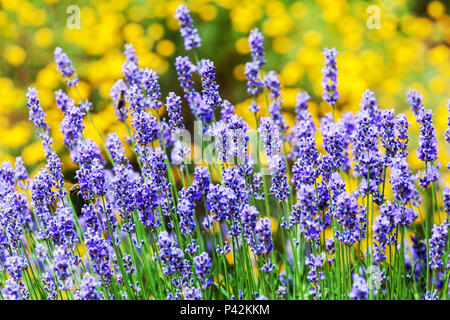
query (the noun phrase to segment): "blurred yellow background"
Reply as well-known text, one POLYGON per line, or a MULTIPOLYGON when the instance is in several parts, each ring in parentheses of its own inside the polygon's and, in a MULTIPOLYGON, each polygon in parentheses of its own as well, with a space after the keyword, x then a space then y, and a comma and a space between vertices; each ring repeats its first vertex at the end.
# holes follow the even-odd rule
MULTIPOLYGON (((358 110, 362 93, 368 88, 375 92, 379 106, 406 113, 411 123, 410 134, 417 136, 418 128, 405 100, 408 88, 419 90, 424 96, 425 107, 434 109, 440 149, 439 161, 444 165, 450 160, 450 147, 445 143, 444 132, 447 127, 447 101, 450 97, 450 24, 449 5, 438 1, 355 1, 335 0, 331 1, 223 0, 210 1, 195 0, 185 2, 191 10, 194 23, 202 38, 202 47, 198 49, 199 56, 214 60, 222 97, 236 104, 236 111, 254 124, 246 108, 250 105, 245 88, 244 64, 250 59, 247 37, 252 28, 259 27, 265 37, 264 44, 268 61, 265 71, 274 70, 280 74, 287 121, 292 125, 295 100, 298 90, 307 90, 312 97, 310 109, 317 118, 330 110, 322 101, 321 72, 324 61, 322 53, 324 47, 335 47, 340 53, 337 58, 339 90, 342 96, 338 103, 338 112, 358 110), (380 29, 368 29, 367 22, 370 16, 367 9, 371 4, 380 8, 380 29)), ((25 93, 28 86, 36 87, 50 127, 55 146, 67 169, 71 169, 71 161, 63 147, 59 126, 63 114, 55 105, 54 90, 66 88, 53 60, 54 47, 59 46, 69 55, 80 78, 79 88, 83 98, 88 97, 94 106, 93 115, 96 126, 105 133, 115 131, 122 136, 126 134, 125 129, 116 119, 109 95, 110 88, 121 75, 124 43, 133 43, 141 67, 150 67, 159 73, 163 97, 170 91, 181 93, 173 65, 176 55, 187 55, 178 32, 178 23, 173 17, 176 6, 184 1, 94 0, 76 1, 80 8, 81 29, 69 29, 66 23, 69 15, 66 10, 74 1, 42 0, 0 0, 0 162, 21 155, 30 170, 34 171, 44 159, 41 143, 34 134, 26 106, 25 93)), ((85 121, 86 135, 101 144, 89 121, 85 121)), ((410 152, 409 160, 414 170, 420 165, 414 152, 410 152)), ((413 150, 417 147, 417 139, 413 137, 410 146, 413 150)), ((78 98, 74 92, 69 92, 77 102, 78 98)))

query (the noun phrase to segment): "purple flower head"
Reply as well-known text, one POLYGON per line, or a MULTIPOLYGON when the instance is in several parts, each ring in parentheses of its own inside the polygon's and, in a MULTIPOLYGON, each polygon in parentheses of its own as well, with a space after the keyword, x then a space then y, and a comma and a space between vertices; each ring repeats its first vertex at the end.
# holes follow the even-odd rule
POLYGON ((323 141, 324 145, 323 146, 329 156, 331 157, 332 169, 336 170, 341 167, 344 162, 344 157, 343 157, 345 145, 344 139, 339 125, 333 123, 329 126, 322 132, 323 136, 323 141))
POLYGON ((61 74, 65 79, 66 77, 66 82, 69 87, 75 87, 78 83, 79 79, 75 73, 72 63, 66 53, 63 52, 61 48, 57 47, 56 49, 55 47, 54 55, 55 61, 57 65, 57 70, 61 72, 61 74))
POLYGON ((332 237, 326 239, 325 244, 326 250, 328 254, 333 255, 335 252, 335 239, 332 237))
POLYGON ((72 246, 77 240, 77 235, 74 222, 73 217, 72 209, 68 207, 58 207, 50 223, 49 229, 50 235, 54 243, 60 245, 72 246))
POLYGON ((306 109, 301 109, 297 115, 298 122, 294 124, 289 133, 289 140, 292 144, 291 153, 287 156, 291 159, 298 159, 302 165, 313 167, 318 166, 319 154, 317 151, 315 138, 316 128, 310 112, 306 109))
POLYGON ((114 132, 108 134, 105 140, 105 145, 115 164, 128 164, 128 160, 125 156, 125 150, 121 141, 118 135, 114 132))
POLYGON ((272 101, 269 106, 268 109, 269 113, 273 119, 274 121, 281 130, 285 131, 288 129, 288 125, 286 124, 285 120, 282 115, 281 108, 282 110, 282 101, 283 100, 279 99, 278 100, 272 101))
POLYGON ((290 190, 286 175, 286 159, 284 155, 277 154, 269 158, 269 168, 272 173, 272 184, 270 188, 270 192, 274 194, 276 198, 280 201, 282 201, 288 197, 290 193, 290 190))
POLYGON ((336 198, 336 197, 345 192, 345 184, 342 179, 341 175, 337 172, 335 172, 331 174, 328 185, 329 190, 332 192, 332 198, 334 202, 336 198))
MULTIPOLYGON (((425 188, 429 185, 438 180, 440 175, 439 172, 440 164, 438 161, 435 166, 431 163, 427 163, 425 172, 423 172, 421 177, 419 176, 419 183, 421 186, 425 188)), ((421 172, 419 170, 418 175, 420 175, 421 172)))
POLYGON ((247 155, 247 146, 249 138, 247 132, 248 127, 246 122, 242 120, 242 118, 234 114, 230 118, 226 123, 223 121, 216 122, 212 130, 216 140, 215 146, 220 160, 224 162, 230 162, 232 160, 237 159, 237 163, 242 163, 247 155))
POLYGON ((380 134, 381 144, 385 150, 385 154, 384 158, 385 166, 390 165, 394 157, 397 153, 398 149, 398 141, 395 135, 395 124, 394 111, 393 109, 389 110, 386 109, 381 111, 380 134))
POLYGON ((375 93, 368 89, 363 93, 360 105, 360 106, 363 110, 367 110, 373 122, 377 125, 380 121, 380 115, 381 111, 378 107, 376 100, 375 93))
MULTIPOLYGON (((52 189, 53 184, 53 180, 50 174, 46 168, 42 168, 35 176, 30 185, 32 203, 35 208, 40 207, 40 208, 45 207, 52 204, 55 199, 52 189)), ((46 208, 45 212, 48 212, 48 208, 46 208)))
POLYGON ((45 119, 46 114, 44 112, 40 104, 40 102, 37 96, 37 90, 33 87, 29 87, 26 95, 27 101, 27 105, 29 109, 29 119, 33 122, 35 130, 37 134, 43 141, 44 151, 47 156, 52 149, 52 145, 53 139, 50 138, 49 133, 49 128, 45 119))
POLYGON ((23 234, 23 228, 28 226, 32 219, 31 213, 28 204, 27 198, 24 193, 16 191, 11 193, 10 193, 3 199, 0 212, 0 223, 4 229, 8 238, 9 242, 12 246, 16 248, 20 248, 20 246, 23 234))
POLYGON ((227 100, 223 100, 221 106, 221 111, 220 109, 221 115, 221 120, 228 121, 230 121, 231 116, 234 114, 235 106, 232 104, 227 100))
POLYGON ((203 59, 200 62, 199 71, 201 75, 202 83, 202 97, 205 103, 210 106, 213 110, 221 104, 222 100, 218 92, 219 86, 216 82, 215 77, 215 69, 214 64, 211 60, 203 59))
POLYGON ((279 128, 270 117, 262 117, 260 120, 260 125, 258 129, 264 148, 268 157, 272 157, 272 156, 280 153, 282 140, 281 139, 281 134, 279 128))
POLYGON ((447 215, 448 216, 450 216, 450 190, 448 182, 443 189, 442 193, 443 197, 443 201, 444 211, 447 215))
POLYGON ((83 131, 85 127, 83 123, 83 118, 84 114, 81 109, 74 105, 69 105, 66 111, 63 119, 60 125, 60 131, 63 135, 63 141, 66 147, 71 151, 72 151, 81 143, 84 138, 83 135, 83 131))
POLYGON ((360 275, 355 274, 353 278, 353 282, 350 294, 349 293, 349 298, 353 300, 367 300, 368 298, 369 288, 367 282, 364 277, 358 276, 360 275))
POLYGON ((301 184, 314 184, 320 172, 317 169, 314 163, 309 163, 300 158, 299 157, 292 167, 292 181, 295 185, 297 190, 301 184))
POLYGON ((261 80, 259 76, 260 61, 251 61, 251 62, 247 62, 245 65, 245 75, 247 79, 247 92, 251 95, 257 95, 264 86, 264 84, 261 80))
POLYGON ((253 206, 246 204, 240 214, 240 218, 243 228, 244 235, 246 240, 249 245, 252 245, 254 241, 254 232, 259 213, 257 209, 253 206))
POLYGON ((21 256, 14 255, 6 258, 5 265, 6 269, 13 280, 20 282, 23 276, 23 270, 27 269, 28 268, 28 264, 26 259, 25 258, 21 256))
POLYGON ((8 161, 3 161, 0 166, 0 200, 8 194, 14 191, 15 185, 15 173, 13 168, 10 162, 8 161))
POLYGON ((55 92, 55 98, 57 107, 65 114, 65 113, 69 107, 70 106, 75 105, 75 104, 74 100, 69 97, 63 90, 58 90, 56 91, 55 92))
POLYGON ((395 221, 395 216, 397 211, 397 207, 393 204, 390 201, 380 206, 380 215, 375 218, 372 228, 374 234, 372 238, 379 243, 374 242, 373 255, 373 261, 378 264, 386 260, 386 256, 385 251, 388 245, 392 244, 396 241, 395 234, 394 230, 396 226, 395 221))
POLYGON ((172 275, 179 270, 180 272, 183 265, 182 262, 184 255, 183 251, 179 248, 177 243, 169 235, 166 231, 163 231, 159 234, 157 244, 159 248, 159 256, 164 266, 163 271, 166 275, 172 275))
POLYGON ((153 182, 149 180, 145 180, 140 186, 139 184, 135 197, 136 207, 138 212, 139 220, 146 228, 153 230, 157 229, 162 223, 160 219, 160 215, 157 209, 158 209, 159 200, 158 189, 153 182))
POLYGON ((235 200, 234 202, 230 204, 231 208, 231 213, 233 217, 238 216, 245 204, 247 204, 249 200, 250 194, 246 186, 246 182, 244 176, 242 176, 240 171, 237 166, 233 166, 226 169, 223 173, 223 178, 222 182, 224 186, 230 188, 234 192, 235 200))
POLYGON ((307 240, 318 240, 323 229, 323 226, 320 220, 320 215, 318 209, 318 204, 315 190, 313 185, 303 184, 298 188, 298 201, 294 205, 289 220, 289 230, 298 223, 300 226, 300 231, 307 240))
POLYGON ((448 127, 445 132, 445 137, 447 142, 450 143, 450 99, 449 99, 447 104, 446 106, 449 113, 449 116, 447 118, 448 122, 447 120, 447 125, 448 127))
POLYGON ((259 64, 259 68, 266 64, 264 57, 264 53, 263 42, 264 38, 261 32, 256 28, 252 30, 251 31, 248 38, 252 59, 259 64))
POLYGON ((350 246, 364 238, 366 234, 366 211, 358 205, 355 197, 346 192, 344 192, 337 197, 332 212, 333 216, 342 227, 342 231, 335 230, 337 239, 347 246, 350 246))
POLYGON ((395 126, 397 134, 397 142, 399 150, 399 154, 403 157, 406 157, 408 154, 408 141, 409 143, 408 131, 409 123, 406 117, 403 113, 399 114, 398 114, 395 120, 395 126))
POLYGON ((57 296, 57 294, 55 282, 51 276, 47 272, 42 275, 42 282, 44 286, 44 290, 46 291, 47 295, 47 300, 56 300, 57 296))
POLYGON ((92 276, 88 273, 86 273, 83 277, 82 282, 81 280, 80 290, 75 293, 75 299, 78 300, 102 300, 102 298, 97 289, 101 284, 96 278, 92 276))
POLYGON ((409 170, 408 165, 405 158, 397 157, 394 162, 393 166, 391 169, 391 176, 389 180, 391 184, 395 199, 401 203, 405 205, 414 198, 414 196, 416 189, 414 182, 416 178, 409 170))
POLYGON ((262 218, 257 221, 254 232, 255 237, 255 241, 254 246, 251 250, 257 255, 267 255, 273 250, 274 246, 272 241, 271 224, 271 220, 268 218, 262 218))
POLYGON ((74 163, 79 165, 86 164, 90 165, 94 159, 98 159, 100 163, 104 164, 105 162, 103 157, 101 153, 100 147, 91 139, 85 139, 78 145, 76 149, 72 150, 71 155, 72 159, 74 163))
POLYGON ((126 57, 126 60, 122 66, 122 73, 125 77, 128 87, 140 84, 140 72, 138 64, 138 59, 136 55, 135 56, 135 51, 132 44, 126 44, 124 53, 126 57))
POLYGON ((211 269, 213 265, 212 260, 206 252, 204 252, 198 256, 193 257, 193 263, 194 261, 196 275, 200 278, 202 285, 204 285, 208 283, 207 277, 208 278, 209 277, 211 273, 211 269))
POLYGON ((4 300, 29 300, 30 298, 29 293, 24 283, 20 281, 19 282, 14 280, 13 278, 10 278, 5 281, 5 283, 4 287, 2 291, 2 295, 4 300))
POLYGON ((260 107, 254 99, 248 108, 249 111, 253 113, 257 113, 260 109, 260 107))
POLYGON ((182 88, 186 91, 193 89, 194 83, 192 79, 192 75, 196 70, 196 68, 189 59, 190 58, 186 56, 184 57, 178 56, 175 61, 175 65, 178 76, 178 79, 182 88))
POLYGON ((52 152, 48 158, 47 163, 47 168, 53 179, 53 185, 56 189, 56 195, 60 198, 64 197, 67 193, 64 183, 64 177, 61 171, 61 168, 62 164, 60 159, 56 153, 57 152, 52 152))
POLYGON ((86 237, 85 240, 88 254, 92 264, 92 268, 93 272, 101 278, 104 285, 109 286, 111 279, 113 276, 113 272, 110 265, 111 256, 109 248, 106 240, 102 237, 100 232, 88 229, 86 233, 86 237))
POLYGON ((354 160, 356 164, 354 169, 357 175, 361 177, 361 182, 359 188, 360 196, 364 196, 370 193, 376 195, 375 200, 382 203, 381 194, 378 201, 379 185, 383 179, 384 160, 378 147, 378 130, 368 110, 360 110, 357 115, 356 125, 357 125, 355 134, 353 137, 353 145, 352 143, 354 160))
POLYGON ((177 211, 180 217, 180 225, 182 234, 192 235, 195 230, 196 226, 194 214, 195 214, 194 208, 194 204, 192 200, 189 196, 189 193, 186 192, 186 189, 183 188, 180 192, 180 197, 178 202, 177 211))
POLYGON ((53 259, 52 264, 53 270, 55 273, 58 279, 59 280, 63 282, 69 278, 70 278, 70 270, 71 264, 66 253, 65 247, 61 246, 56 246, 53 252, 53 259))
POLYGON ((146 69, 141 70, 141 76, 140 74, 142 88, 146 94, 145 101, 145 106, 154 109, 159 109, 161 106, 161 102, 157 99, 160 99, 161 95, 160 88, 158 81, 159 77, 155 71, 148 68, 144 68, 146 69))
POLYGON ((444 263, 443 258, 444 252, 448 238, 448 233, 449 223, 447 219, 443 224, 439 225, 439 226, 435 224, 432 229, 432 234, 430 240, 430 265, 431 269, 435 270, 443 267, 444 263))
POLYGON ((151 114, 146 112, 142 110, 143 111, 133 113, 133 118, 131 124, 134 130, 134 139, 137 144, 141 146, 145 146, 151 143, 159 138, 159 125, 157 121, 151 114))
POLYGON ((179 24, 181 28, 180 33, 184 40, 184 45, 186 50, 191 50, 201 46, 201 39, 199 36, 197 29, 195 29, 193 25, 193 21, 189 14, 189 10, 187 6, 180 4, 175 12, 175 19, 179 20, 179 24))
POLYGON ((323 100, 327 102, 333 106, 337 103, 335 102, 341 97, 337 89, 337 83, 338 85, 337 76, 337 68, 336 57, 338 53, 336 49, 334 48, 331 49, 325 48, 323 52, 325 59, 325 66, 322 70, 323 78, 322 82, 322 86, 324 90, 322 97, 323 100))
POLYGON ((418 91, 409 89, 407 93, 407 98, 406 100, 409 105, 410 103, 411 108, 417 118, 420 114, 421 114, 424 109, 423 100, 423 95, 418 91))
POLYGON ((297 122, 305 119, 305 113, 307 113, 306 117, 309 118, 309 112, 307 112, 308 108, 308 107, 307 103, 310 101, 310 97, 308 93, 306 92, 301 92, 299 91, 296 98, 296 103, 295 108, 296 118, 297 122))
POLYGON ((262 271, 268 274, 272 272, 275 268, 276 266, 273 262, 271 258, 269 258, 267 263, 262 266, 261 271, 262 271))
POLYGON ((417 122, 421 124, 420 128, 419 145, 417 155, 419 159, 425 162, 433 162, 437 159, 438 151, 437 144, 436 131, 432 123, 434 115, 430 109, 426 110, 423 108, 417 118, 417 122))
POLYGON ((14 173, 16 183, 18 183, 21 188, 26 189, 28 184, 29 175, 26 168, 21 156, 17 157, 16 157, 14 173))
POLYGON ((222 185, 212 185, 212 183, 209 187, 209 191, 207 195, 207 203, 206 201, 207 208, 214 216, 216 220, 220 222, 222 221, 231 219, 234 212, 232 204, 236 201, 236 196, 233 190, 229 188, 222 185))
POLYGON ((208 169, 205 167, 201 166, 195 168, 194 175, 195 178, 190 187, 189 186, 189 191, 193 200, 195 201, 199 201, 204 197, 207 195, 209 189, 210 183, 210 177, 208 169))
POLYGON ((123 122, 124 120, 128 118, 128 108, 126 105, 126 101, 125 92, 126 94, 128 88, 127 87, 125 83, 122 79, 120 79, 115 82, 110 91, 109 95, 113 101, 113 105, 115 110, 115 114, 116 114, 118 120, 123 122))
POLYGON ((126 92, 126 99, 129 103, 130 105, 130 109, 135 112, 137 112, 144 111, 146 104, 144 94, 140 85, 136 84, 134 84, 130 86, 126 92))
POLYGON ((76 173, 75 177, 78 181, 80 190, 80 193, 85 200, 92 200, 96 195, 100 197, 106 195, 106 182, 104 169, 99 160, 96 158, 93 159, 91 164, 83 163, 80 168, 76 173))
POLYGON ((181 102, 182 104, 181 98, 174 93, 175 92, 170 92, 166 99, 166 106, 169 118, 169 124, 172 129, 172 130, 183 129, 184 129, 183 118, 181 115, 181 102))
POLYGON ((269 71, 265 77, 264 80, 265 85, 267 88, 270 94, 270 98, 273 100, 278 99, 281 95, 281 84, 277 74, 275 71, 269 71))
POLYGON ((317 298, 321 297, 321 290, 320 281, 323 281, 325 279, 322 271, 319 271, 322 267, 325 260, 326 256, 324 252, 320 254, 316 255, 309 255, 305 260, 305 265, 308 266, 309 270, 307 277, 311 284, 310 291, 309 289, 309 294, 317 298))
POLYGON ((438 290, 436 289, 435 289, 431 291, 425 291, 427 292, 423 295, 422 300, 439 300, 438 290))
POLYGON ((286 124, 281 112, 282 106, 280 83, 278 76, 275 71, 271 71, 264 77, 264 82, 270 94, 271 102, 268 108, 269 113, 273 119, 275 123, 279 126, 281 130, 285 131, 288 127, 286 124))
POLYGON ((200 288, 195 288, 185 287, 184 289, 183 287, 184 296, 186 300, 201 300, 203 297, 203 295, 200 288))

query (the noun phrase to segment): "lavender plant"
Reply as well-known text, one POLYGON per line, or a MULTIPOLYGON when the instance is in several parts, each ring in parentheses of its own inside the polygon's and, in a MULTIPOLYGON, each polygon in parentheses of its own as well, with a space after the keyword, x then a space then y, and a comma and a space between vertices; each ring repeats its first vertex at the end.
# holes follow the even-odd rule
MULTIPOLYGON (((183 98, 170 91, 165 99, 166 117, 162 111, 163 101, 156 71, 139 67, 139 60, 131 44, 126 45, 122 76, 113 86, 110 94, 118 121, 127 128, 128 137, 110 133, 105 137, 97 130, 102 146, 85 137, 83 120, 86 115, 94 126, 88 100, 75 101, 62 90, 55 92, 56 104, 64 116, 60 128, 64 143, 76 167, 75 187, 70 188, 62 173, 62 163, 55 149, 36 88, 29 88, 27 95, 29 114, 46 155, 46 164, 33 177, 29 176, 20 156, 14 164, 3 162, 0 167, 0 299, 119 299, 448 299, 450 267, 449 237, 450 191, 448 186, 440 188, 437 138, 432 111, 424 108, 422 94, 409 90, 407 99, 420 127, 417 157, 424 162, 423 172, 412 173, 408 165, 408 121, 404 114, 378 108, 374 92, 364 91, 358 113, 345 112, 341 119, 336 119, 335 110, 339 100, 337 50, 324 49, 323 99, 331 105, 333 111, 325 115, 317 128, 308 109, 310 94, 298 92, 295 123, 290 129, 283 118, 281 84, 275 71, 265 72, 264 36, 256 28, 248 35, 252 61, 246 63, 247 91, 252 99, 249 109, 254 115, 256 131, 235 113, 233 104, 221 97, 212 60, 198 58, 196 51, 202 43, 186 5, 180 5, 174 14, 180 25, 185 48, 193 56, 176 57, 175 65, 183 98), (214 141, 201 140, 202 153, 213 149, 214 162, 191 163, 188 142, 179 139, 185 129, 182 108, 189 108, 195 119, 203 121, 199 130, 214 141), (255 102, 258 94, 265 95, 266 105, 260 106, 255 102), (133 158, 126 158, 125 147, 132 148, 133 158), (322 136, 322 147, 316 141, 317 133, 322 136), (256 154, 251 152, 255 147, 251 134, 256 136, 256 154), (268 116, 257 115, 262 107, 268 116), (195 86, 195 79, 200 79, 201 85, 195 86)), ((55 50, 56 65, 68 87, 77 90, 78 78, 71 61, 60 47, 55 50)))

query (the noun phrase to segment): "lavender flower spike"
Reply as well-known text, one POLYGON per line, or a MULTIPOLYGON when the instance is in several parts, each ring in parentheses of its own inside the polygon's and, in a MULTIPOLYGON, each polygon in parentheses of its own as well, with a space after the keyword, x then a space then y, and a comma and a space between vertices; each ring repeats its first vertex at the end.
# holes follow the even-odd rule
POLYGON ((334 48, 331 49, 325 48, 323 53, 325 56, 325 66, 322 70, 323 77, 322 84, 324 91, 322 97, 323 100, 327 102, 334 107, 337 100, 341 97, 337 89, 337 83, 338 85, 337 76, 337 72, 336 57, 338 53, 336 49, 334 48))
POLYGON ((70 87, 75 87, 78 83, 79 80, 76 74, 71 61, 67 55, 67 54, 63 52, 61 48, 57 47, 54 52, 55 61, 57 65, 57 70, 61 72, 61 74, 65 79, 66 77, 66 84, 70 87))
POLYGON ((187 50, 191 50, 201 46, 201 39, 199 36, 197 29, 195 29, 193 25, 193 21, 189 14, 189 10, 186 5, 180 4, 175 12, 175 18, 179 20, 179 24, 181 28, 180 32, 182 37, 184 38, 184 45, 187 50))

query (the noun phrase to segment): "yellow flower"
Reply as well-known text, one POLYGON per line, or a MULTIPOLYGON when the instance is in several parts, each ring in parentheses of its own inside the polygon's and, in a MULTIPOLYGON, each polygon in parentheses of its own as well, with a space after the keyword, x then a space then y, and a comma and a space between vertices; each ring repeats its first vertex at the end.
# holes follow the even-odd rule
POLYGON ((250 52, 249 44, 248 42, 248 38, 246 37, 241 37, 236 41, 235 46, 238 53, 243 54, 249 54, 250 52))
POLYGON ((210 21, 214 19, 215 18, 217 14, 217 10, 214 6, 210 5, 202 5, 199 10, 198 12, 201 18, 202 19, 206 21, 210 21))
POLYGON ((11 129, 6 129, 3 135, 0 135, 0 143, 5 146, 11 148, 17 148, 24 145, 29 139, 33 129, 28 121, 22 122, 15 124, 11 129))
POLYGON ((429 51, 428 56, 428 60, 430 64, 437 66, 444 64, 444 63, 449 61, 450 55, 449 49, 444 45, 438 45, 429 51))
POLYGON ((445 7, 441 2, 437 1, 430 1, 432 2, 428 3, 427 10, 429 16, 434 18, 438 18, 442 16, 445 12, 445 7))
POLYGON ((33 165, 45 159, 45 154, 44 154, 42 145, 40 141, 38 141, 29 145, 23 150, 22 155, 23 160, 26 165, 33 165))
POLYGON ((143 30, 140 24, 134 23, 130 23, 126 25, 123 30, 124 39, 129 42, 133 42, 138 38, 143 35, 143 30))
POLYGON ((289 38, 282 36, 280 37, 276 37, 273 42, 273 50, 278 53, 282 54, 286 54, 289 50, 291 46, 291 41, 289 38))
POLYGON ((246 80, 245 73, 245 66, 242 64, 238 64, 233 70, 233 74, 235 78, 236 79, 242 81, 246 80))
POLYGON ((160 40, 164 35, 164 28, 158 23, 152 23, 154 24, 150 24, 147 29, 147 33, 151 40, 160 40))
POLYGON ((34 37, 34 41, 36 45, 42 48, 45 48, 49 46, 53 43, 53 40, 54 36, 52 30, 49 28, 41 28, 35 33, 34 37))
POLYGON ((175 50, 175 46, 173 42, 169 40, 162 40, 160 41, 159 41, 156 47, 156 52, 162 56, 167 57, 172 56, 175 50))
POLYGON ((127 14, 127 15, 130 20, 138 22, 143 20, 147 15, 147 8, 143 6, 139 5, 135 5, 129 8, 127 14))
POLYGON ((302 42, 303 40, 304 45, 311 47, 316 47, 320 44, 322 40, 322 36, 321 35, 318 31, 314 30, 310 30, 310 31, 305 32, 302 37, 302 42))
POLYGON ((26 54, 25 50, 21 47, 17 45, 11 45, 7 46, 4 53, 4 57, 7 62, 12 65, 15 66, 21 65, 24 61, 26 56, 26 54))

